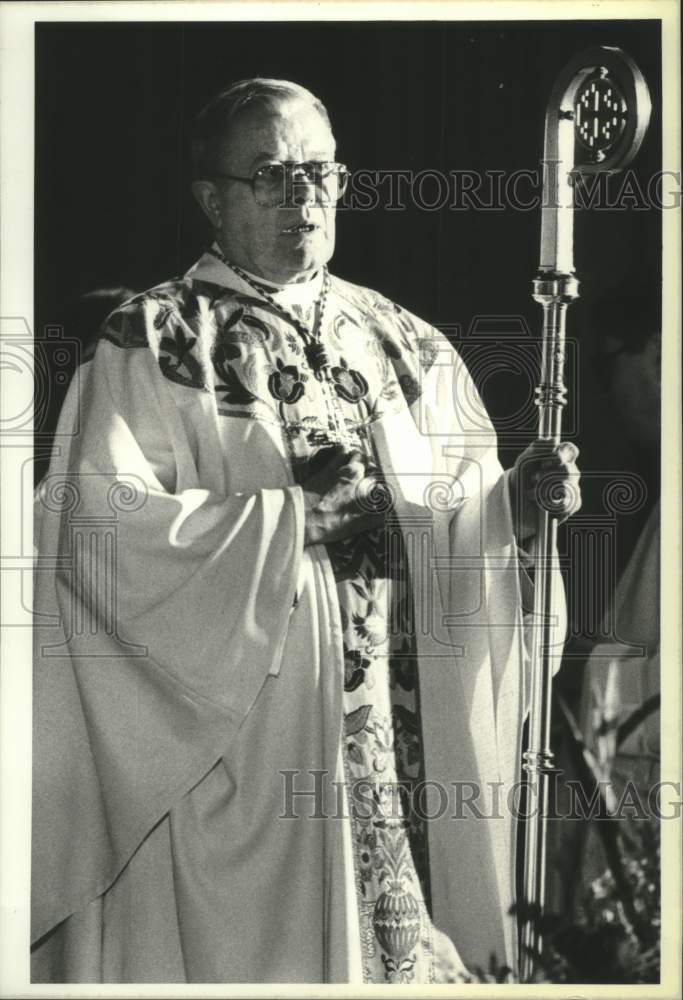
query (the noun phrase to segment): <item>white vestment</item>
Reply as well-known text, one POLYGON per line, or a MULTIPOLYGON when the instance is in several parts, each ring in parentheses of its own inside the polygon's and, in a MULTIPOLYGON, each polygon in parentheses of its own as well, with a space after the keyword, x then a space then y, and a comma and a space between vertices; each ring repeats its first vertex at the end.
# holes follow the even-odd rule
MULTIPOLYGON (((138 297, 109 318, 92 359, 80 368, 62 411, 51 468, 38 491, 34 712, 33 910, 34 980, 77 982, 355 982, 363 978, 348 822, 337 815, 344 664, 339 602, 325 546, 303 546, 303 503, 281 417, 304 369, 278 363, 257 371, 258 344, 279 342, 297 352, 295 330, 208 253, 185 277, 138 297), (287 780, 318 794, 296 798, 298 818, 284 818, 287 780), (235 343, 256 345, 235 381, 235 343), (265 375, 280 408, 256 398, 265 375), (230 345, 217 351, 229 326, 230 345)), ((518 559, 505 474, 497 460, 495 435, 463 362, 439 332, 370 291, 332 277, 323 335, 343 341, 345 358, 380 358, 401 392, 378 394, 364 426, 396 504, 420 609, 416 628, 427 805, 432 918, 469 966, 517 962, 514 918, 515 824, 509 796, 520 776, 520 732, 526 703, 525 654, 518 559), (427 532, 420 511, 434 514, 427 532)))

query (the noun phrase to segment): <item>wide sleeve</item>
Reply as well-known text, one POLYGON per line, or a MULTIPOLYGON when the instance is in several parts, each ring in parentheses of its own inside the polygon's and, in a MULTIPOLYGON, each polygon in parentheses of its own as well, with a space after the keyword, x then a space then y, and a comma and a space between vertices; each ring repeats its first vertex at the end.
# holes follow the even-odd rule
MULTIPOLYGON (((500 465, 496 431, 469 370, 457 352, 437 330, 431 330, 431 366, 423 379, 419 418, 423 431, 436 444, 434 464, 453 493, 452 510, 448 513, 451 568, 448 603, 454 621, 467 619, 488 632, 495 663, 510 662, 507 649, 514 648, 516 660, 526 668, 521 672, 524 711, 528 710, 531 638, 534 602, 533 557, 518 544, 514 528, 510 491, 510 471, 500 465), (472 597, 463 599, 469 588, 472 597)), ((560 573, 557 569, 553 576, 556 648, 553 665, 555 673, 559 669, 567 625, 565 592, 560 573)), ((494 667, 494 695, 499 690, 494 667)))
POLYGON ((160 373, 155 355, 145 347, 128 349, 103 341, 70 389, 60 421, 52 464, 36 495, 35 652, 34 687, 33 940, 106 889, 156 822, 221 756, 253 704, 267 676, 278 672, 303 552, 303 503, 300 487, 280 483, 247 495, 225 493, 218 467, 207 488, 198 470, 198 453, 207 467, 206 442, 183 408, 183 400, 197 400, 199 390, 177 389, 160 373))

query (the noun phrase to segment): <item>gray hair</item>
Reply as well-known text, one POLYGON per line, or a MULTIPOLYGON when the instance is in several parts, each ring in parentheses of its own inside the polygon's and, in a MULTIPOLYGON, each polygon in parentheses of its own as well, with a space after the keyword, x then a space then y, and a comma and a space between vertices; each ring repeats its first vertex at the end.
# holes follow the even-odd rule
POLYGON ((308 103, 316 109, 331 130, 331 124, 325 105, 303 86, 286 80, 259 78, 252 78, 237 82, 215 96, 204 106, 195 120, 192 143, 193 174, 196 180, 206 178, 216 172, 219 150, 231 124, 239 114, 253 106, 271 108, 279 101, 298 99, 308 103))

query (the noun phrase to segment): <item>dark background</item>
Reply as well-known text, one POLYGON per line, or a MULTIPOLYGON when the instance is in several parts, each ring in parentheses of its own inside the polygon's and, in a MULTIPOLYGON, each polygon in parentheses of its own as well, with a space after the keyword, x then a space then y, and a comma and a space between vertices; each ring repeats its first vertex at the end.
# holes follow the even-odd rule
MULTIPOLYGON (((184 272, 201 252, 209 236, 190 193, 189 136, 193 116, 210 96, 230 82, 253 75, 290 78, 310 88, 328 107, 338 142, 338 158, 357 170, 536 170, 541 156, 546 101, 557 73, 578 49, 598 43, 622 46, 640 66, 653 96, 653 121, 633 168, 643 187, 661 166, 660 26, 658 21, 571 22, 143 23, 41 23, 36 26, 36 81, 35 314, 37 335, 49 324, 65 324, 64 336, 76 333, 64 319, 73 298, 96 287, 126 285, 137 291, 184 272)), ((406 211, 340 212, 333 270, 343 277, 376 289, 447 331, 468 360, 501 433, 501 456, 507 465, 534 434, 534 407, 530 402, 535 376, 527 346, 540 330, 540 307, 531 299, 531 282, 538 264, 540 211, 426 211, 407 200, 406 211)), ((626 439, 589 360, 596 350, 595 305, 619 288, 658 293, 661 271, 661 217, 656 208, 616 211, 585 210, 576 215, 576 266, 582 297, 569 309, 568 334, 578 345, 569 352, 567 434, 580 446, 584 483, 584 516, 600 516, 606 475, 629 469, 644 477, 648 497, 640 510, 620 518, 617 559, 622 567, 658 489, 658 456, 639 453, 626 439)), ((56 414, 52 405, 44 431, 56 414)))

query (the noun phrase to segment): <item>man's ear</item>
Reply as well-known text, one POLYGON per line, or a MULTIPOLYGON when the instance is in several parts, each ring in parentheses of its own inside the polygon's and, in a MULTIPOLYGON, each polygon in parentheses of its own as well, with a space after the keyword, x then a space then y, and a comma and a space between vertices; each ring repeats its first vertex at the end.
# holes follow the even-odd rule
POLYGON ((203 180, 197 180, 192 183, 192 192, 199 205, 213 227, 217 229, 221 227, 220 205, 216 190, 215 184, 211 181, 203 180))

